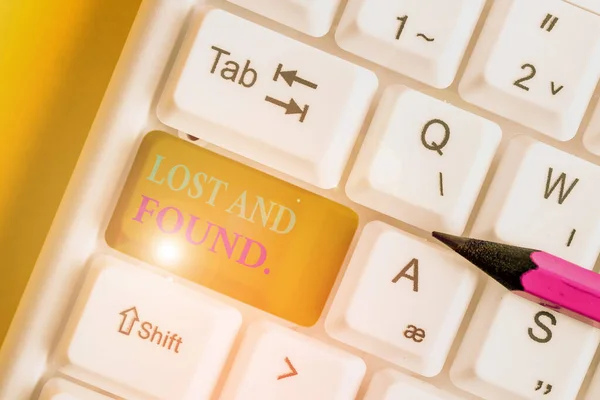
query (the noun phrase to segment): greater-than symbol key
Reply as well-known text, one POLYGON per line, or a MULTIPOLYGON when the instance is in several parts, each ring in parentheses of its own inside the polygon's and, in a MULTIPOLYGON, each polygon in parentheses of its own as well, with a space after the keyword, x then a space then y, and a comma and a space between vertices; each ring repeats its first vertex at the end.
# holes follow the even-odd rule
POLYGON ((277 380, 279 380, 291 377, 297 375, 298 375, 298 373, 296 369, 288 357, 285 357, 285 361, 290 370, 290 372, 280 375, 277 378, 277 380))
POLYGON ((299 122, 303 123, 310 105, 305 105, 304 108, 300 108, 300 107, 292 97, 288 103, 269 96, 265 96, 265 101, 269 102, 285 109, 285 114, 287 115, 300 114, 299 122))

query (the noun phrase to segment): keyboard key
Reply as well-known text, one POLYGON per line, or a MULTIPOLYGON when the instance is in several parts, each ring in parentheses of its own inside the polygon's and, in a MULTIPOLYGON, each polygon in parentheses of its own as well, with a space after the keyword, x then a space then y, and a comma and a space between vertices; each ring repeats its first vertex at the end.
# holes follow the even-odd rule
POLYGON ((395 0, 349 0, 336 32, 336 40, 341 48, 393 70, 437 88, 446 88, 452 84, 484 4, 485 0, 395 0))
POLYGON ((147 272, 110 257, 100 257, 95 260, 64 333, 59 349, 63 372, 80 380, 90 382, 121 397, 132 398, 173 399, 192 400, 209 398, 241 324, 241 315, 236 309, 222 304, 196 290, 174 283, 172 279, 147 272))
POLYGON ((325 323, 325 328, 330 336, 340 341, 424 376, 434 376, 440 372, 472 296, 476 283, 476 271, 454 254, 445 250, 434 244, 400 231, 379 221, 366 224, 325 323))
POLYGON ((426 230, 440 230, 462 234, 501 138, 501 130, 496 124, 444 102, 403 86, 393 86, 386 90, 347 183, 346 191, 351 200, 426 230))
POLYGON ((492 8, 459 87, 460 94, 466 101, 562 141, 574 138, 600 76, 600 17, 560 0, 504 0, 494 2, 492 8))
POLYGON ((38 399, 39 400, 110 400, 110 398, 98 393, 61 378, 51 378, 44 386, 38 399))
POLYGON ((466 333, 450 371, 451 380, 458 387, 488 400, 524 399, 575 400, 600 340, 600 330, 518 296, 504 289, 494 282, 489 282, 466 333))
POLYGON ((600 155, 600 103, 596 105, 595 110, 588 126, 583 136, 583 143, 586 149, 590 152, 596 155, 600 155))
POLYGON ((573 4, 583 8, 591 12, 593 12, 597 14, 600 14, 600 2, 597 1, 599 0, 564 0, 566 1, 573 4))
POLYGON ((595 370, 590 382, 590 384, 582 399, 585 400, 597 400, 600 396, 600 370, 596 360, 595 370))
POLYGON ((351 209, 171 135, 156 130, 144 138, 106 233, 106 242, 113 248, 269 313, 303 326, 312 326, 319 319, 357 229, 358 215, 351 209))
POLYGON ((365 362, 360 358, 325 344, 317 340, 291 330, 268 322, 260 321, 250 326, 242 343, 219 400, 237 400, 248 399, 249 393, 253 399, 274 400, 286 399, 293 400, 319 399, 354 400, 366 370, 365 362))
POLYGON ((165 124, 296 178, 326 189, 335 187, 339 181, 378 84, 376 75, 368 70, 223 11, 211 10, 193 23, 166 85, 158 107, 158 116, 165 124))
POLYGON ((370 383, 366 394, 363 400, 460 400, 458 398, 440 390, 433 385, 400 373, 391 369, 386 369, 375 374, 370 383))
POLYGON ((600 208, 595 205, 600 197, 600 167, 562 151, 524 136, 517 136, 511 140, 502 158, 475 223, 471 236, 547 251, 589 269, 593 267, 600 250, 600 208))
POLYGON ((276 21, 289 26, 299 31, 315 37, 320 37, 325 35, 329 30, 340 2, 340 0, 228 0, 231 2, 276 21))

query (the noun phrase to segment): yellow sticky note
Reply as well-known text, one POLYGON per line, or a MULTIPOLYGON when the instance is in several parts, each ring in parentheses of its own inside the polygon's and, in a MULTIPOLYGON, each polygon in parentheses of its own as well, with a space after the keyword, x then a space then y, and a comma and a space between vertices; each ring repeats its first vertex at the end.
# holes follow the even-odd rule
POLYGON ((313 193, 163 132, 154 131, 148 134, 143 140, 106 233, 107 243, 117 250, 170 271, 180 276, 302 326, 312 326, 319 318, 357 228, 358 217, 353 210, 313 193))

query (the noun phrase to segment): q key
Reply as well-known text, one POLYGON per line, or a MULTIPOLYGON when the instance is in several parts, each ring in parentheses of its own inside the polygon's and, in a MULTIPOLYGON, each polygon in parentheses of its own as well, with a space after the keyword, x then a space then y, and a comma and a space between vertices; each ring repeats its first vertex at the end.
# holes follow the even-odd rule
POLYGON ((443 230, 460 235, 464 229, 501 138, 501 130, 497 124, 449 104, 398 84, 386 89, 347 183, 346 192, 353 201, 425 230, 443 230))

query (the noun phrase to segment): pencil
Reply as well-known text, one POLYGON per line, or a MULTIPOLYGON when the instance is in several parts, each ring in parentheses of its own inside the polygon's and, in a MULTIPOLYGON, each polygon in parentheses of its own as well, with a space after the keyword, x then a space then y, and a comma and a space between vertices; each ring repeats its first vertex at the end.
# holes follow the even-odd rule
POLYGON ((544 251, 471 238, 461 237, 434 231, 431 235, 440 241, 506 288, 542 305, 596 326, 600 326, 600 274, 591 271, 544 251))

